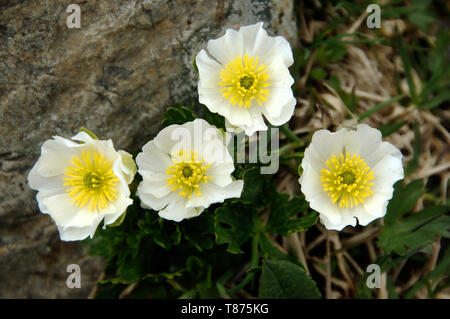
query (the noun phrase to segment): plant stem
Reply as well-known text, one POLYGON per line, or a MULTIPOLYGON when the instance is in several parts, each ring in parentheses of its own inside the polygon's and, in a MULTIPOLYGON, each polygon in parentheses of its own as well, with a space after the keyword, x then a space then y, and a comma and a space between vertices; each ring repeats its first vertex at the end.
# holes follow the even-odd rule
POLYGON ((278 151, 279 151, 279 156, 281 156, 290 152, 291 151, 296 149, 297 148, 302 146, 304 144, 300 141, 295 141, 282 146, 278 151))
POLYGON ((258 248, 259 244, 259 238, 257 234, 253 236, 252 243, 252 248, 251 263, 251 267, 258 266, 259 262, 259 252, 258 248))
POLYGON ((330 231, 326 230, 326 278, 325 297, 326 299, 330 299, 332 298, 331 293, 331 266, 330 243, 329 232, 330 231))
POLYGON ((291 141, 294 142, 301 142, 300 138, 289 128, 288 124, 286 124, 280 127, 281 132, 291 141))
MULTIPOLYGON (((251 262, 250 268, 255 267, 253 266, 258 266, 259 262, 259 252, 258 248, 259 244, 258 236, 257 234, 253 237, 252 241, 251 262)), ((247 273, 246 277, 237 285, 229 290, 229 294, 233 294, 238 291, 245 287, 253 278, 254 276, 254 272, 250 272, 252 273, 247 273)))
POLYGON ((288 154, 281 157, 281 160, 288 160, 294 158, 300 158, 304 156, 304 152, 293 152, 295 153, 288 154))

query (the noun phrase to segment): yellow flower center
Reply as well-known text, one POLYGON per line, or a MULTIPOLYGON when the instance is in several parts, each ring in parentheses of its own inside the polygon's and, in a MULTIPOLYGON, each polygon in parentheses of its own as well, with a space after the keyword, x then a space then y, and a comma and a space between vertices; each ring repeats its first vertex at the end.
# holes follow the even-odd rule
POLYGON ((206 169, 210 166, 210 164, 204 165, 204 159, 198 160, 198 156, 196 152, 185 152, 181 149, 178 153, 172 154, 172 162, 175 164, 168 167, 170 168, 166 170, 166 174, 172 176, 167 179, 168 186, 172 186, 172 191, 176 191, 177 189, 181 189, 178 195, 185 197, 191 198, 194 191, 197 196, 203 196, 199 190, 200 183, 206 183, 213 178, 205 176, 206 169))
POLYGON ((89 211, 100 211, 107 207, 109 203, 115 200, 118 196, 117 191, 114 186, 119 180, 112 170, 112 163, 97 152, 89 150, 90 151, 83 151, 81 155, 73 157, 70 161, 72 165, 65 168, 65 174, 63 180, 66 181, 63 186, 70 186, 66 191, 71 198, 72 196, 72 201, 77 207, 81 208, 89 202, 89 211))
POLYGON ((231 104, 234 105, 238 104, 241 108, 243 106, 246 108, 250 107, 253 99, 260 105, 267 100, 267 96, 269 96, 269 91, 265 88, 271 85, 267 81, 269 80, 269 76, 266 72, 267 70, 267 66, 262 64, 258 65, 258 58, 250 58, 246 54, 242 60, 241 56, 227 64, 220 74, 221 81, 219 85, 224 87, 221 90, 225 98, 230 100, 231 104))
POLYGON ((374 178, 373 173, 370 169, 365 160, 355 155, 351 156, 349 152, 347 152, 345 158, 343 153, 341 153, 339 158, 334 155, 329 159, 326 162, 328 169, 321 169, 321 180, 324 191, 328 192, 328 196, 332 199, 334 205, 339 199, 339 207, 344 208, 355 207, 364 202, 364 198, 371 196, 373 193, 370 188, 374 184, 369 181, 374 178))

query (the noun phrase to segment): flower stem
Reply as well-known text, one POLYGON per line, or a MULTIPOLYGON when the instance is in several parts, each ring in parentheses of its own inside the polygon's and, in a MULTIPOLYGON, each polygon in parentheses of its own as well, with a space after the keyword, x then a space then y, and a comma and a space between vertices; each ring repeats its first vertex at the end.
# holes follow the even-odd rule
POLYGON ((289 128, 288 124, 284 125, 280 127, 281 132, 285 135, 290 142, 284 145, 280 148, 279 149, 279 156, 285 155, 286 154, 300 147, 304 144, 302 140, 289 128))
POLYGON ((300 158, 304 156, 304 152, 296 152, 282 156, 282 160, 288 160, 294 158, 300 158))
POLYGON ((251 263, 251 267, 258 266, 259 262, 259 252, 258 248, 259 244, 258 234, 255 234, 252 240, 252 248, 251 263))
POLYGON ((325 297, 326 299, 330 299, 332 298, 331 289, 331 264, 330 245, 330 239, 329 232, 330 231, 326 230, 326 278, 325 293, 325 297))
POLYGON ((300 138, 289 128, 288 124, 286 124, 280 127, 281 132, 291 141, 294 142, 301 142, 300 138))
MULTIPOLYGON (((259 262, 259 252, 258 247, 259 245, 258 234, 254 234, 252 241, 251 262, 249 269, 255 266, 258 266, 259 262)), ((229 290, 229 294, 233 294, 238 291, 245 287, 253 278, 254 276, 254 272, 250 272, 252 273, 247 273, 246 277, 237 285, 229 290)))
POLYGON ((302 141, 295 141, 282 146, 283 147, 279 148, 279 156, 282 156, 297 148, 302 146, 303 145, 302 141))

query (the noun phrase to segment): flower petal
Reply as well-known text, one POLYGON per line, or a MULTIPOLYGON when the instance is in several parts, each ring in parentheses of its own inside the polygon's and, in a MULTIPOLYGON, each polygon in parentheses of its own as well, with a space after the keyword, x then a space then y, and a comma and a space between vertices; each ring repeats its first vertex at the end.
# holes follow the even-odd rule
POLYGON ((290 89, 286 90, 281 90, 282 92, 278 91, 281 89, 277 89, 280 98, 278 103, 276 99, 265 102, 263 111, 266 118, 272 125, 279 126, 284 124, 290 120, 295 110, 295 106, 297 102, 290 89))
MULTIPOLYGON (((146 171, 156 173, 165 173, 166 169, 172 164, 169 154, 162 151, 155 145, 154 141, 150 141, 143 146, 142 152, 138 154, 136 158, 136 162, 138 166, 138 170, 141 175, 146 171)), ((160 138, 160 143, 166 140, 167 135, 162 137, 164 138, 160 138)))
POLYGON ((40 209, 43 213, 49 214, 54 220, 57 225, 62 227, 75 226, 80 227, 89 226, 94 221, 97 216, 97 213, 88 211, 87 209, 80 209, 73 204, 71 198, 65 193, 61 193, 59 194, 42 198, 39 199, 40 209))
POLYGON ((67 227, 59 226, 58 224, 58 230, 60 235, 60 239, 64 241, 77 241, 82 240, 86 238, 91 235, 93 229, 89 226, 85 227, 67 227))
POLYGON ((320 172, 314 169, 310 162, 305 161, 304 164, 302 176, 300 177, 299 182, 301 186, 301 190, 307 200, 319 194, 324 192, 323 189, 322 184, 320 180, 320 172))
POLYGON ((41 155, 36 163, 33 168, 37 171, 38 174, 44 177, 48 177, 60 175, 64 174, 64 170, 72 158, 74 156, 78 154, 82 145, 60 137, 55 136, 54 139, 45 141, 41 148, 41 155))
POLYGON ((220 92, 218 85, 221 81, 220 77, 220 73, 224 67, 215 60, 209 56, 205 50, 201 50, 196 57, 196 65, 198 69, 199 73, 199 77, 201 80, 201 85, 199 82, 199 88, 205 89, 206 88, 214 88, 220 92))
POLYGON ((196 207, 186 208, 186 200, 182 197, 178 195, 178 199, 170 202, 164 209, 159 212, 159 216, 165 219, 172 220, 178 222, 184 219, 189 218, 195 217, 199 215, 203 212, 204 208, 200 207, 196 207))
POLYGON ((192 198, 188 200, 186 204, 186 208, 197 207, 202 207, 207 208, 213 203, 223 203, 225 199, 230 198, 239 198, 241 194, 243 187, 243 180, 236 180, 238 181, 233 181, 229 184, 227 186, 221 187, 214 184, 207 183, 202 185, 200 189, 202 196, 192 196, 192 198))
POLYGON ((260 131, 265 131, 268 129, 265 123, 260 110, 256 107, 252 107, 248 109, 251 116, 251 122, 246 125, 242 125, 241 128, 244 129, 246 135, 248 136, 252 136, 255 132, 260 131))
POLYGON ((371 217, 372 219, 373 220, 377 218, 383 217, 386 213, 388 202, 392 195, 390 196, 387 194, 374 193, 374 194, 365 200, 363 204, 362 204, 364 208, 367 215, 367 218, 371 217))
POLYGON ((284 64, 281 59, 274 59, 267 69, 267 72, 269 76, 271 86, 269 88, 290 88, 294 84, 294 80, 290 73, 288 68, 284 64))
POLYGON ((209 40, 207 46, 207 50, 210 55, 219 62, 224 65, 235 59, 238 56, 243 56, 243 39, 241 34, 237 31, 233 29, 227 29, 223 36, 213 40, 209 40))
POLYGON ((319 172, 322 168, 326 167, 325 162, 333 155, 337 156, 341 154, 344 148, 345 128, 334 133, 327 130, 322 130, 316 131, 313 135, 312 140, 310 145, 306 148, 302 165, 304 170, 303 162, 308 163, 313 166, 315 170, 319 172))
POLYGON ((207 169, 206 174, 208 177, 212 177, 213 178, 210 182, 215 184, 220 187, 224 187, 232 182, 231 174, 234 170, 235 169, 233 163, 214 163, 212 166, 207 169))
POLYGON ((57 194, 62 192, 64 185, 63 187, 64 182, 61 175, 52 176, 48 177, 40 175, 38 172, 38 165, 34 165, 30 171, 27 178, 28 185, 35 190, 39 190, 39 192, 48 196, 57 194))
POLYGON ((279 56, 281 58, 285 66, 290 67, 293 63, 293 57, 292 50, 288 41, 284 38, 280 36, 274 37, 269 36, 267 32, 263 27, 263 23, 259 21, 259 23, 252 25, 241 27, 239 31, 242 35, 243 39, 243 49, 245 53, 249 54, 249 56, 258 57, 262 63, 267 65, 279 56))
POLYGON ((149 174, 144 172, 142 175, 143 179, 142 183, 140 184, 141 192, 145 193, 150 194, 157 198, 162 198, 166 196, 171 192, 171 188, 168 184, 167 180, 170 176, 159 174, 149 174))
POLYGON ((113 204, 114 208, 113 212, 104 216, 104 228, 106 227, 105 226, 113 223, 126 211, 127 207, 133 203, 133 201, 131 198, 121 195, 115 202, 111 204, 112 206, 113 204))
POLYGON ((381 159, 372 169, 374 177, 373 182, 373 186, 372 188, 374 192, 386 194, 388 200, 392 197, 393 189, 393 184, 397 181, 404 178, 404 173, 401 160, 399 157, 388 154, 381 159))
POLYGON ((120 169, 123 173, 124 178, 127 184, 129 184, 132 182, 137 171, 137 168, 135 163, 132 157, 132 155, 125 151, 121 150, 118 151, 118 152, 120 156, 120 159, 118 159, 120 169))
POLYGON ((152 190, 144 186, 144 184, 140 183, 137 189, 137 194, 141 201, 141 205, 143 208, 152 209, 156 211, 160 210, 167 206, 170 202, 178 198, 175 192, 171 192, 166 195, 159 198, 152 194, 152 190))

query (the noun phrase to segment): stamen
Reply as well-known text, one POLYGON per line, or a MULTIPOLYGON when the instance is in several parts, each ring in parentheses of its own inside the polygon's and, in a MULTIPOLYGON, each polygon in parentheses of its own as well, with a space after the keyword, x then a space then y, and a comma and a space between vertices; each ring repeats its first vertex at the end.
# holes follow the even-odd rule
POLYGON ((172 155, 172 160, 174 164, 169 166, 169 169, 166 170, 166 174, 172 176, 166 179, 168 185, 174 191, 181 189, 178 195, 191 199, 193 191, 198 196, 202 195, 198 189, 201 182, 206 183, 213 178, 205 176, 206 169, 210 166, 210 164, 204 165, 204 160, 198 160, 198 156, 196 152, 186 152, 182 150, 177 153, 172 155))
POLYGON ((250 58, 246 54, 243 59, 240 55, 228 64, 220 73, 221 81, 219 85, 224 87, 221 89, 224 98, 229 99, 232 104, 247 108, 251 106, 253 99, 260 105, 267 100, 267 96, 269 96, 269 92, 266 87, 270 86, 269 80, 269 76, 266 72, 268 67, 262 64, 258 66, 258 58, 250 58))
POLYGON ((114 186, 119 180, 112 170, 112 163, 96 152, 91 150, 87 151, 82 151, 81 155, 73 157, 70 162, 72 165, 65 168, 65 174, 62 180, 66 181, 63 186, 70 186, 66 191, 68 196, 72 198, 72 203, 81 208, 89 203, 89 210, 94 211, 99 211, 105 209, 109 204, 117 198, 118 193, 114 186))
POLYGON ((372 172, 365 161, 360 156, 352 155, 347 151, 345 158, 343 153, 340 154, 339 158, 334 155, 329 159, 325 163, 328 169, 322 169, 321 174, 321 179, 323 190, 326 191, 334 204, 339 201, 339 207, 344 208, 355 207, 364 202, 365 199, 373 194, 371 187, 374 183, 370 182, 374 177, 372 172))

